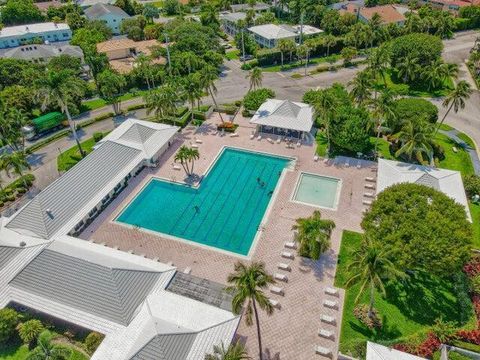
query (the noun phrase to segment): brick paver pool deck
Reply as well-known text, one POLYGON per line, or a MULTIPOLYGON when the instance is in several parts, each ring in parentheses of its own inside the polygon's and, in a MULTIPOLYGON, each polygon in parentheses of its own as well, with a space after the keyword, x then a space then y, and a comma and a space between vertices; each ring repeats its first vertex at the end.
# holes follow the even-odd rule
MULTIPOLYGON (((192 267, 192 274, 225 284, 227 275, 232 272, 234 263, 240 259, 236 256, 160 236, 120 225, 112 221, 153 175, 175 181, 184 181, 185 172, 173 169, 173 158, 176 151, 182 144, 194 144, 197 138, 203 142, 198 144, 200 159, 195 162, 195 173, 202 175, 224 146, 229 146, 296 157, 295 168, 286 171, 282 182, 277 185, 277 196, 271 201, 269 214, 261 229, 261 233, 250 260, 265 262, 268 272, 287 274, 288 282, 278 282, 277 286, 284 288, 284 296, 267 293, 271 298, 279 301, 281 307, 270 317, 261 312, 261 325, 265 359, 289 360, 323 359, 314 353, 314 346, 319 345, 331 349, 336 359, 340 329, 344 293, 341 289, 338 297, 325 294, 324 289, 333 285, 341 235, 344 229, 359 231, 362 215, 365 178, 375 176, 374 163, 345 158, 325 163, 322 159, 314 161, 315 145, 287 148, 284 142, 272 144, 265 139, 250 139, 250 135, 254 129, 245 118, 235 120, 241 125, 237 130, 239 137, 213 135, 218 119, 215 114, 198 129, 184 129, 175 143, 160 160, 159 168, 143 170, 99 217, 82 233, 81 238, 88 239, 127 251, 132 250, 136 254, 140 254, 166 262, 172 261, 180 271, 188 267, 192 267), (340 178, 342 183, 337 211, 320 209, 323 217, 334 220, 336 227, 332 234, 332 248, 317 261, 307 260, 296 255, 295 250, 288 250, 295 254, 295 260, 283 259, 280 252, 285 251, 284 243, 292 238, 291 228, 297 218, 310 216, 317 208, 290 201, 301 171, 340 178), (339 301, 339 309, 329 309, 322 304, 326 299, 339 301), (322 314, 333 316, 337 320, 335 325, 322 323, 320 319, 322 314), (330 340, 317 335, 320 328, 333 331, 334 335, 330 340), (281 262, 291 264, 291 272, 279 270, 276 265, 281 262)), ((243 320, 237 332, 238 337, 246 343, 251 357, 257 358, 258 349, 255 326, 247 327, 243 320)))

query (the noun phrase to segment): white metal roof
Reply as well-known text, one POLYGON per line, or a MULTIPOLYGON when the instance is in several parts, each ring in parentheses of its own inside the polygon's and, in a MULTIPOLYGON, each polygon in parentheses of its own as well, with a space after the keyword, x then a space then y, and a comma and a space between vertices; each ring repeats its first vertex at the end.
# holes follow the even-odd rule
POLYGON ((274 127, 299 131, 309 132, 313 125, 313 108, 308 104, 287 100, 269 99, 260 106, 250 121, 250 123, 254 124, 274 127))
POLYGON ((69 233, 76 224, 81 220, 118 184, 134 169, 144 161, 148 160, 175 136, 179 128, 173 126, 132 119, 128 119, 123 123, 101 142, 97 148, 76 165, 42 191, 14 215, 5 226, 10 229, 26 235, 30 235, 45 239, 49 239, 56 235, 60 236, 69 233))
POLYGON ((407 353, 403 352, 381 345, 367 341, 367 349, 366 360, 424 360, 426 359, 407 353))
POLYGON ((6 27, 0 30, 0 38, 18 36, 30 34, 39 34, 48 32, 53 31, 70 30, 69 26, 64 23, 58 23, 49 22, 45 23, 40 23, 14 26, 10 27, 6 27))
POLYGON ((293 38, 297 36, 297 33, 296 33, 278 25, 274 24, 267 24, 255 26, 248 28, 249 31, 257 35, 266 39, 275 40, 286 38, 293 38))
POLYGON ((464 206, 467 214, 467 218, 471 221, 471 216, 466 195, 464 189, 462 178, 460 172, 451 170, 436 168, 425 166, 388 160, 383 159, 379 159, 378 164, 377 187, 377 194, 386 188, 395 184, 404 183, 415 183, 431 187, 444 193, 458 203, 464 206))

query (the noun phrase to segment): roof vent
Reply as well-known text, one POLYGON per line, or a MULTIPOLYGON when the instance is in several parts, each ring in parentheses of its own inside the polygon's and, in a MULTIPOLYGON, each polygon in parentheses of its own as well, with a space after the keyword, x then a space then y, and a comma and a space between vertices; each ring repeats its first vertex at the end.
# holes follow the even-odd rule
POLYGON ((21 241, 19 245, 21 247, 25 247, 26 246, 26 242, 25 241, 21 241))
POLYGON ((53 211, 52 213, 51 209, 46 209, 46 212, 49 217, 53 219, 54 215, 53 217, 53 211))

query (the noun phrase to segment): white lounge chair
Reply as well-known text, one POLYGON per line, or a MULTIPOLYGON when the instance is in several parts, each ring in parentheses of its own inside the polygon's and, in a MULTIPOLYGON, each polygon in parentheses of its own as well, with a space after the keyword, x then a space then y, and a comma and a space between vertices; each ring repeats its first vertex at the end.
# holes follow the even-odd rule
POLYGON ((211 134, 215 136, 218 134, 218 130, 216 130, 211 134))
POLYGON ((374 177, 365 177, 365 181, 371 182, 375 182, 376 181, 374 177))
POLYGON ((297 147, 300 147, 301 146, 301 142, 299 140, 296 144, 297 147))
POLYGON ((288 277, 284 274, 279 273, 275 273, 274 275, 274 279, 277 280, 285 282, 288 282, 288 277))
POLYGON ((195 139, 195 141, 197 144, 201 144, 204 142, 200 139, 195 139))
POLYGON ((278 263, 277 266, 277 268, 285 271, 291 271, 291 268, 289 264, 285 263, 278 263))
POLYGON ((283 288, 275 286, 270 286, 270 289, 269 287, 270 292, 275 294, 283 296, 284 295, 284 291, 283 288))
POLYGON ((315 346, 315 353, 323 356, 328 357, 330 358, 332 355, 332 351, 331 349, 320 346, 315 346))
POLYGON ((294 259, 294 254, 291 254, 293 253, 287 251, 283 251, 281 254, 281 255, 283 258, 294 259))
POLYGON ((338 293, 339 295, 338 289, 330 287, 326 287, 324 290, 325 294, 334 296, 338 296, 338 293))
POLYGON ((274 144, 274 140, 270 138, 265 139, 269 142, 269 143, 274 144))
POLYGON ((338 302, 333 300, 324 300, 323 305, 326 307, 334 309, 338 308, 338 302))
POLYGON ((198 147, 198 144, 192 144, 191 147, 195 149, 198 149, 199 145, 198 147))
POLYGON ((361 169, 361 160, 358 160, 357 165, 356 164, 357 169, 361 169))
POLYGON ((375 194, 373 193, 367 192, 363 194, 364 197, 373 198, 375 197, 375 194))
POLYGON ((276 140, 276 142, 277 144, 281 142, 282 141, 282 137, 279 136, 276 140))
POLYGON ((281 307, 281 306, 278 300, 273 299, 269 299, 270 304, 275 308, 280 309, 281 307))
POLYGON ((375 189, 375 185, 373 184, 365 184, 364 187, 368 189, 375 189))
POLYGON ((258 142, 259 141, 263 138, 262 137, 260 134, 257 138, 258 142))
POLYGON ((253 134, 250 135, 250 140, 253 140, 255 137, 255 135, 253 134))
POLYGON ((324 338, 331 339, 333 339, 332 338, 334 334, 333 332, 325 329, 320 328, 318 332, 318 335, 324 338))
POLYGON ((370 200, 363 200, 362 203, 364 205, 372 205, 372 201, 370 200))
POLYGON ((173 165, 173 169, 176 170, 181 170, 181 166, 179 165, 173 165))
POLYGON ((345 167, 350 167, 350 160, 346 160, 345 165, 345 167))
POLYGON ((284 246, 286 247, 284 248, 292 249, 296 249, 297 247, 296 243, 293 241, 289 241, 291 242, 285 242, 284 246))
POLYGON ((315 163, 316 162, 320 159, 319 158, 318 155, 314 155, 313 159, 315 163))
POLYGON ((185 274, 190 274, 192 271, 191 267, 187 267, 183 272, 185 274))
POLYGON ((230 134, 231 139, 232 138, 237 137, 239 137, 239 134, 237 133, 234 133, 230 134))
POLYGON ((334 317, 329 315, 323 314, 321 316, 321 321, 329 324, 335 324, 336 321, 334 317))

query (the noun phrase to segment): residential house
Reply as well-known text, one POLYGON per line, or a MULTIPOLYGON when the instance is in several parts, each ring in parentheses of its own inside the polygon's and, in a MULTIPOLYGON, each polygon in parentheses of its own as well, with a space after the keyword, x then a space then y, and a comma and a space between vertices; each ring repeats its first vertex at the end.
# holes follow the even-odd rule
POLYGON ((434 8, 439 10, 448 11, 456 15, 462 7, 465 7, 474 5, 479 6, 480 4, 480 0, 418 0, 418 4, 421 5, 429 4, 434 8))
POLYGON ((125 11, 120 8, 116 6, 98 3, 84 10, 84 14, 88 20, 97 20, 104 21, 111 30, 114 35, 119 35, 121 32, 121 24, 123 20, 130 17, 125 11))
POLYGON ((399 6, 390 4, 386 5, 382 5, 373 7, 360 7, 357 5, 348 3, 338 11, 342 13, 349 13, 353 14, 358 17, 359 20, 368 23, 376 13, 380 16, 384 24, 389 24, 393 23, 398 25, 403 26, 406 20, 405 13, 409 10, 405 11, 406 8, 399 6))
POLYGON ((63 5, 60 1, 54 0, 50 1, 38 2, 34 2, 34 4, 42 13, 46 13, 50 7, 55 8, 59 8, 63 6, 63 5))
MULTIPOLYGON (((113 39, 97 44, 97 52, 106 54, 107 57, 112 68, 123 74, 129 73, 134 67, 136 58, 141 54, 151 56, 153 48, 164 45, 156 40, 148 40, 136 42, 127 38, 123 38, 121 39, 113 39)), ((160 57, 152 60, 153 63, 162 64, 166 62, 165 58, 160 57)))
POLYGON ((467 199, 464 188, 461 173, 457 171, 437 168, 413 164, 382 159, 379 159, 378 163, 377 182, 377 194, 381 192, 388 187, 400 183, 415 183, 431 187, 442 192, 460 204, 464 206, 468 220, 472 221, 467 199))
POLYGON ((296 25, 294 26, 286 25, 266 24, 250 27, 248 30, 253 36, 256 42, 261 46, 267 48, 273 48, 277 46, 279 40, 284 39, 290 39, 299 44, 303 38, 314 36, 323 32, 322 30, 308 25, 296 25))
POLYGON ((232 12, 245 12, 249 10, 253 10, 256 12, 264 12, 270 10, 271 7, 272 6, 261 2, 256 2, 253 6, 249 4, 234 4, 230 5, 232 12))
POLYGON ((39 44, 33 44, 29 45, 25 45, 3 51, 0 55, 1 58, 5 58, 23 60, 39 63, 47 63, 51 58, 63 55, 67 55, 78 58, 84 63, 84 54, 80 47, 71 45, 39 44))
POLYGON ((0 30, 0 49, 15 47, 34 42, 47 43, 63 41, 67 41, 71 39, 72 35, 72 32, 68 25, 63 23, 58 23, 49 22, 45 23, 40 23, 7 27, 0 30))
POLYGON ((115 4, 116 0, 78 0, 77 3, 78 6, 85 10, 87 8, 92 6, 96 4, 113 5, 115 4))
POLYGON ((242 29, 238 26, 238 22, 246 19, 247 15, 245 12, 224 12, 219 14, 219 18, 222 25, 222 28, 225 33, 233 37, 242 29))

